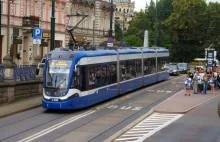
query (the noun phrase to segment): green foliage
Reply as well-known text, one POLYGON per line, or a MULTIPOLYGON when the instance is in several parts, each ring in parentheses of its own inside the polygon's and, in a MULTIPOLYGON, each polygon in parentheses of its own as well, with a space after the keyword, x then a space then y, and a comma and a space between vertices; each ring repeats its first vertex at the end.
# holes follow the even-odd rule
POLYGON ((123 34, 120 24, 116 22, 115 25, 115 37, 116 41, 121 41, 123 38, 123 34))
MULTIPOLYGON (((205 48, 208 48, 213 43, 212 49, 213 48, 220 52, 220 4, 216 2, 207 4, 205 0, 158 0, 157 7, 157 19, 156 16, 156 5, 153 0, 151 0, 150 5, 146 7, 145 11, 138 12, 135 18, 131 22, 127 32, 126 39, 130 46, 143 46, 144 33, 145 29, 149 31, 149 46, 154 45, 155 29, 157 32, 157 37, 158 44, 157 46, 169 48, 171 61, 180 62, 188 62, 193 61, 194 58, 204 58, 205 48)), ((218 52, 216 57, 220 57, 220 53, 218 52)))

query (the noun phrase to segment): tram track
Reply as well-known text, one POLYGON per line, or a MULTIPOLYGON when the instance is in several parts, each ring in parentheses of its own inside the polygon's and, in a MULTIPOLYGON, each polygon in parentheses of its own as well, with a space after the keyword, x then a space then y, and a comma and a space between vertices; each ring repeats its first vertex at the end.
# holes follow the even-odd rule
MULTIPOLYGON (((174 80, 179 78, 182 76, 174 78, 173 78, 169 80, 162 82, 158 84, 155 84, 151 86, 146 88, 146 87, 135 91, 135 92, 125 94, 110 100, 110 102, 108 101, 102 103, 97 105, 95 105, 90 108, 85 109, 85 111, 88 110, 100 110, 111 104, 115 103, 119 103, 122 104, 130 102, 138 97, 142 97, 141 96, 150 94, 150 92, 145 92, 146 90, 152 88, 152 87, 156 89, 163 88, 174 80), (144 92, 146 94, 140 94, 144 92)), ((79 115, 82 113, 80 109, 79 111, 72 112, 69 114, 62 115, 48 121, 35 126, 15 134, 8 137, 3 138, 5 139, 0 139, 0 141, 3 141, 8 139, 12 137, 14 137, 29 131, 36 128, 50 123, 57 120, 61 120, 63 118, 67 119, 77 112, 79 113, 79 115)), ((14 125, 17 123, 28 120, 33 118, 38 117, 43 114, 45 114, 49 113, 46 111, 48 113, 44 113, 46 112, 44 110, 43 112, 30 116, 20 120, 14 122, 9 124, 3 125, 0 128, 1 129, 10 126, 14 125)), ((71 130, 72 131, 77 130, 77 129, 86 125, 100 118, 101 118, 110 113, 112 113, 116 110, 112 110, 105 114, 90 120, 91 121, 88 121, 82 125, 80 125, 71 130)), ((142 112, 140 111, 139 111, 134 114, 123 120, 102 133, 101 133, 89 141, 92 141, 98 137, 111 129, 116 126, 122 123, 131 117, 135 115, 139 112, 142 112)), ((147 108, 164 99, 163 97, 155 102, 143 108, 142 110, 147 108)), ((170 93, 165 96, 166 97, 168 97, 172 94, 170 93)), ((52 112, 50 111, 49 111, 50 114, 52 112)), ((49 118, 53 118, 52 116, 49 118)))

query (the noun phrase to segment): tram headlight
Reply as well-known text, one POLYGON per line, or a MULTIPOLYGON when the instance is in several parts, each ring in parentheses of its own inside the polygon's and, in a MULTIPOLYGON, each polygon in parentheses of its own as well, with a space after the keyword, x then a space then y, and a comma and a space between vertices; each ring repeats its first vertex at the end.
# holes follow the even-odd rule
POLYGON ((46 90, 45 94, 49 96, 50 96, 50 92, 47 92, 46 90))
POLYGON ((60 95, 64 96, 66 95, 66 92, 65 92, 60 95))

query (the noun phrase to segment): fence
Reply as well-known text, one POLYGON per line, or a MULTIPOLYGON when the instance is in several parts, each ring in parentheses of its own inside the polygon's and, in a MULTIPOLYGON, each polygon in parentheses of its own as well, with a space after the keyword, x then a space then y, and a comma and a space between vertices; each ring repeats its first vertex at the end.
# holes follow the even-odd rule
POLYGON ((4 81, 5 67, 5 65, 1 65, 0 63, 0 81, 4 81))
POLYGON ((20 67, 18 66, 14 67, 13 76, 14 80, 20 81, 18 80, 22 81, 35 80, 36 78, 36 70, 37 66, 35 65, 21 65, 20 67))

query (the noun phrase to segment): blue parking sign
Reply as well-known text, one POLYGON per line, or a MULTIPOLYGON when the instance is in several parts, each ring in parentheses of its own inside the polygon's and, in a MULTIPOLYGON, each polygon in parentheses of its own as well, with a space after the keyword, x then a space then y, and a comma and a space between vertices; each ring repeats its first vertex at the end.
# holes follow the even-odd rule
POLYGON ((41 39, 42 37, 42 29, 40 28, 34 28, 33 31, 33 39, 41 39))

